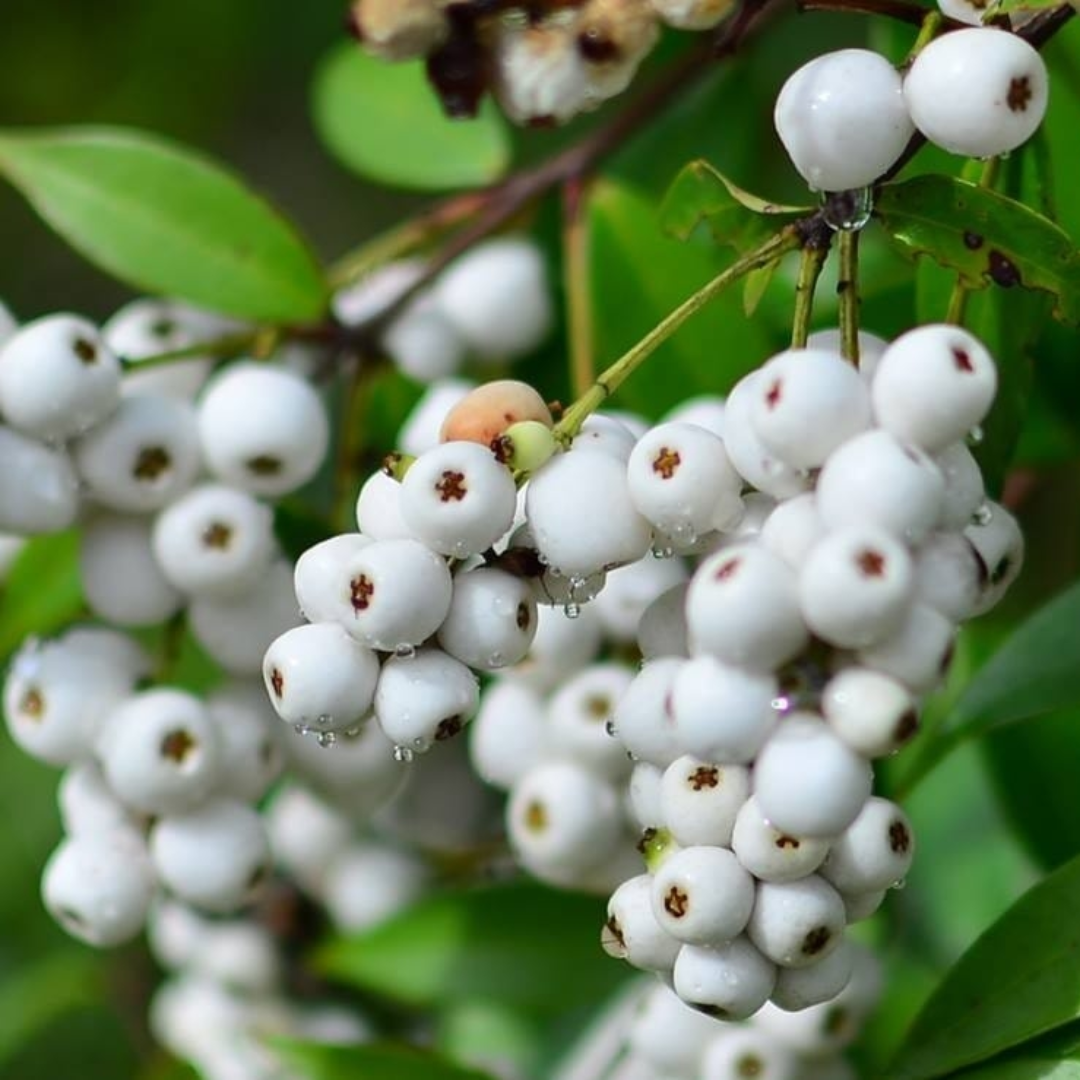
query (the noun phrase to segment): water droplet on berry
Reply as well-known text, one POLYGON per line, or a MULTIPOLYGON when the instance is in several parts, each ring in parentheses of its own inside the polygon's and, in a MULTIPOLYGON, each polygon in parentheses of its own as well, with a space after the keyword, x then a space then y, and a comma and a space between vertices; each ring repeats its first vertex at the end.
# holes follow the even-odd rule
POLYGON ((361 734, 362 728, 359 724, 357 726, 347 729, 344 733, 345 738, 356 738, 361 734))
POLYGON ((890 889, 894 890, 899 891, 905 888, 906 884, 906 879, 901 878, 893 882, 889 887, 890 889))
POLYGON ((854 231, 862 229, 870 220, 873 208, 873 195, 870 187, 832 193, 824 192, 820 195, 825 223, 835 231, 854 231))
POLYGON ((660 559, 671 559, 675 554, 675 549, 671 546, 667 544, 655 544, 651 550, 653 557, 660 559))
POLYGON ((967 435, 967 441, 970 446, 979 446, 985 439, 985 431, 979 424, 970 429, 967 435))
POLYGON ((399 643, 393 650, 393 654, 397 659, 406 660, 413 659, 416 655, 416 650, 415 646, 409 643, 399 643))
POLYGON ((565 616, 570 619, 575 619, 579 617, 581 612, 581 609, 579 604, 575 602, 568 602, 563 608, 565 616))
POLYGON ((414 755, 414 751, 408 747, 400 745, 396 745, 393 750, 393 756, 395 761, 406 764, 412 762, 414 755))
POLYGON ((316 725, 324 727, 332 723, 333 717, 328 714, 320 714, 316 720, 316 725))
POLYGON ((330 749, 337 741, 337 735, 333 732, 318 732, 316 735, 316 740, 319 746, 324 749, 330 749))
POLYGON ((412 746, 416 752, 423 753, 427 751, 430 747, 430 742, 426 739, 422 737, 417 737, 413 739, 412 746))
POLYGON ((984 501, 975 511, 972 516, 973 522, 980 526, 987 526, 993 519, 993 510, 990 504, 984 501))
POLYGON ((789 711, 792 703, 790 698, 786 696, 781 696, 772 700, 771 707, 776 711, 783 714, 789 711))
POLYGON ((617 733, 617 726, 613 718, 609 718, 605 723, 605 731, 608 736, 615 737, 617 733))
POLYGON ((307 726, 301 723, 297 723, 293 725, 294 732, 298 735, 305 735, 307 732, 307 726))

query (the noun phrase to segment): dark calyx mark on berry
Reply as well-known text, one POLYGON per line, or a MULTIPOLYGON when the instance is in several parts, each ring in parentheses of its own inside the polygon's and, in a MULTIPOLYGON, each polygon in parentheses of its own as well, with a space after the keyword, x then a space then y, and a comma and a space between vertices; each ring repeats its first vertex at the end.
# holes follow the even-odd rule
POLYGON ((547 809, 543 803, 538 800, 533 800, 525 807, 524 818, 524 825, 530 832, 541 833, 547 829, 549 822, 547 809))
POLYGON ((990 584, 995 586, 1000 584, 1007 576, 1011 569, 1012 565, 1012 556, 1007 554, 997 563, 989 578, 990 584))
POLYGON ((527 604, 523 602, 517 606, 515 617, 515 623, 519 630, 527 631, 531 623, 531 615, 530 610, 527 604))
POLYGON ((994 283, 1003 288, 1011 288, 1021 283, 1021 274, 1015 263, 1001 252, 997 250, 991 250, 988 255, 988 271, 991 279, 994 283))
POLYGON ((466 5, 451 5, 447 12, 451 17, 451 33, 445 43, 426 58, 427 75, 439 96, 446 114, 453 118, 470 118, 477 114, 480 102, 488 88, 490 75, 485 48, 479 40, 471 19, 452 17, 466 5))
POLYGON ((37 686, 31 686, 26 688, 19 702, 19 712, 21 716, 36 721, 41 721, 45 711, 45 700, 42 691, 37 686))
POLYGON ((375 592, 375 585, 365 574, 361 574, 350 581, 350 602, 354 612, 366 611, 369 607, 375 592))
POLYGON ((911 842, 910 832, 905 823, 899 820, 894 820, 890 825, 888 831, 889 847, 894 854, 905 854, 910 850, 911 842))
POLYGON ((664 909, 672 918, 681 919, 686 915, 689 909, 689 894, 675 885, 672 885, 665 896, 664 901, 664 909))
POLYGON ((885 557, 879 552, 872 549, 865 549, 856 555, 856 565, 861 575, 867 578, 880 578, 884 576, 886 567, 885 557))
POLYGON ((737 557, 729 560, 724 563, 719 567, 714 576, 716 581, 727 581, 733 578, 742 562, 741 558, 737 557))
POLYGON ((263 454, 250 459, 245 464, 246 469, 255 476, 275 476, 280 474, 284 468, 280 459, 271 455, 263 454))
POLYGON ((919 724, 917 711, 913 709, 909 709, 898 720, 894 733, 894 741, 899 744, 905 742, 913 736, 918 729, 919 724))
POLYGON ((468 489, 465 484, 465 476, 462 472, 451 470, 445 470, 434 487, 442 502, 447 503, 453 501, 460 502, 465 498, 468 489))
POLYGON ((221 522, 211 522, 202 533, 202 542, 205 547, 220 550, 225 550, 230 546, 233 535, 233 527, 221 522))
POLYGON ((512 439, 506 434, 499 434, 492 438, 489 444, 489 448, 495 458, 500 464, 507 465, 512 459, 514 451, 514 444, 512 439))
POLYGON ((671 480, 681 463, 681 456, 677 451, 665 446, 660 449, 652 464, 652 470, 666 480, 671 480))
POLYGON ((832 931, 827 926, 819 926, 808 932, 804 938, 801 948, 802 954, 806 956, 815 956, 822 952, 832 939, 832 931))
POLYGON ((463 721, 460 715, 456 715, 444 719, 437 725, 434 737, 436 741, 445 741, 459 734, 463 728, 463 721))
POLYGON ((767 390, 765 396, 765 401, 766 405, 770 410, 775 408, 781 402, 782 396, 782 380, 777 377, 771 384, 767 390))
POLYGON ((687 778, 689 784, 696 793, 706 789, 716 789, 720 783, 720 769, 715 766, 699 766, 687 778))
POLYGON ((605 923, 603 939, 602 943, 609 952, 617 951, 624 956, 627 950, 624 933, 615 915, 610 915, 605 923))
POLYGON ((61 907, 56 910, 56 914, 62 923, 69 925, 77 929, 84 930, 87 925, 81 913, 69 907, 61 907))
POLYGON ((160 749, 161 755, 179 765, 183 764, 198 747, 198 743, 186 729, 178 728, 168 732, 163 736, 160 749))
POLYGON ((598 28, 592 27, 584 30, 577 36, 577 44, 578 50, 582 57, 590 62, 603 64, 618 60, 621 54, 618 44, 608 35, 598 28))
POLYGON ((137 456, 132 471, 134 478, 140 481, 154 481, 158 479, 170 469, 172 463, 171 458, 166 448, 159 446, 142 447, 137 456))
POLYGON ((270 683, 276 698, 281 699, 283 695, 285 681, 283 673, 277 666, 272 669, 270 683))
POLYGON ((984 245, 984 238, 980 235, 971 231, 965 231, 963 235, 963 244, 970 250, 978 250, 984 245))
POLYGON ((649 826, 643 832, 636 846, 639 853, 643 855, 647 855, 649 848, 657 838, 658 834, 658 830, 649 826))
POLYGON ((91 341, 80 337, 75 340, 73 344, 73 350, 78 359, 85 365, 89 366, 97 362, 98 356, 98 352, 97 348, 91 341))
POLYGON ((956 370, 963 373, 973 373, 975 369, 968 350, 960 346, 954 346, 950 348, 956 370))
POLYGON ((1006 103, 1011 112, 1025 112, 1033 96, 1029 78, 1025 76, 1010 79, 1006 103))
POLYGON ((608 696, 601 694, 592 694, 585 699, 584 710, 587 716, 596 721, 605 720, 610 715, 612 708, 612 702, 608 696))
POLYGON ((739 1056, 735 1064, 735 1072, 738 1077, 751 1078, 759 1077, 763 1074, 765 1067, 765 1063, 755 1054, 750 1053, 739 1056))
POLYGON ((150 334, 160 340, 171 337, 177 331, 177 325, 175 321, 169 318, 161 318, 156 320, 150 325, 150 334))
POLYGON ((798 850, 802 843, 796 838, 786 834, 781 834, 776 837, 774 841, 774 846, 781 850, 798 850))

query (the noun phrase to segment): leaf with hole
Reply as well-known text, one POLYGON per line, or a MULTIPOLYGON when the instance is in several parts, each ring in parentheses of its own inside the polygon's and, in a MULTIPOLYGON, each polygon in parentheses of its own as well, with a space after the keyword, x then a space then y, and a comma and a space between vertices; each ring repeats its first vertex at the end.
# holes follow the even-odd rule
POLYGON ((0 132, 0 173, 24 195, 48 225, 89 261, 126 284, 147 292, 178 297, 231 316, 282 323, 315 321, 323 315, 327 293, 320 268, 307 244, 278 211, 227 170, 200 155, 158 137, 122 128, 70 128, 0 132))
POLYGON ((941 175, 924 175, 904 182, 884 185, 877 196, 873 213, 900 248, 913 257, 925 255, 956 272, 968 289, 1026 287, 1048 293, 1053 299, 1055 316, 1070 325, 1080 324, 1080 250, 1058 225, 1021 203, 967 181, 941 175))

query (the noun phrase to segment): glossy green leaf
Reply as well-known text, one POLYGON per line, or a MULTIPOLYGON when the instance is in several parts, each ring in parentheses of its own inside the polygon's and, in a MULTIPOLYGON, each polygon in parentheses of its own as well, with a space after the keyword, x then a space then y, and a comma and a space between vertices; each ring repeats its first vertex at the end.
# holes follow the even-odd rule
POLYGON ((78 566, 78 535, 74 531, 32 539, 19 555, 6 582, 0 589, 0 660, 5 659, 26 637, 56 632, 79 615, 82 609, 82 597, 78 566))
POLYGON ((407 1046, 389 1043, 351 1046, 335 1046, 319 1043, 304 1043, 287 1040, 274 1040, 273 1047, 286 1062, 301 1070, 306 1080, 421 1080, 492 1080, 489 1074, 460 1066, 436 1055, 407 1046))
POLYGON ((1080 251, 1064 231, 1048 219, 1017 201, 957 178, 927 174, 908 181, 884 186, 877 197, 874 213, 900 247, 912 256, 927 255, 958 273, 971 289, 1023 287, 1045 291, 1053 297, 1055 316, 1071 324, 1080 323, 1080 251))
POLYGON ((506 125, 492 102, 487 100, 475 120, 452 120, 445 116, 419 62, 388 64, 371 57, 350 43, 330 51, 317 73, 313 93, 314 120, 322 141, 341 163, 364 178, 389 185, 417 190, 439 190, 479 186, 497 179, 510 163, 511 147, 506 125))
MULTIPOLYGON (((632 346, 690 295, 702 287, 731 260, 713 245, 685 244, 666 236, 660 226, 656 207, 645 195, 631 187, 602 180, 595 185, 590 200, 590 269, 593 281, 594 319, 598 363, 605 366, 632 346)), ((772 344, 767 328, 758 320, 747 320, 743 314, 741 288, 735 287, 721 294, 662 345, 619 390, 612 406, 637 410, 648 417, 657 417, 678 402, 697 393, 726 393, 737 379, 769 354, 772 344)))
POLYGON ((957 745, 997 727, 1040 716, 1052 711, 1080 706, 1080 632, 1080 584, 1075 584, 1031 616, 1008 639, 980 671, 956 703, 945 730, 932 741, 925 743, 904 771, 900 787, 909 789, 957 745))
POLYGON ((984 18, 987 22, 997 17, 1017 12, 1036 12, 1054 8, 1060 6, 1060 0, 996 0, 988 6, 984 18))
POLYGON ((0 133, 0 173, 22 192, 49 226, 92 263, 138 290, 179 297, 231 316, 279 322, 301 322, 319 319, 325 306, 325 288, 319 267, 306 244, 278 212, 231 173, 199 155, 157 137, 120 128, 73 128, 23 132, 8 130, 0 133))
POLYGON ((719 244, 732 246, 741 251, 748 250, 760 244, 783 225, 807 213, 805 209, 779 205, 760 198, 744 190, 704 161, 695 161, 686 166, 675 179, 664 198, 660 214, 662 226, 667 233, 680 240, 688 240, 702 222, 707 224, 714 240, 719 244))
POLYGON ((335 979, 413 1006, 431 1006, 451 995, 457 999, 491 1000, 538 1014, 557 1013, 590 1003, 606 994, 626 976, 599 948, 599 929, 603 920, 602 902, 524 883, 434 896, 369 931, 329 942, 316 959, 322 971, 335 979))
POLYGON ((890 1080, 924 1080, 949 1075, 959 1068, 985 1060, 1080 1017, 1080 942, 1075 921, 1080 907, 1080 859, 1073 860, 1029 891, 978 939, 951 970, 923 1008, 888 1073, 890 1080))

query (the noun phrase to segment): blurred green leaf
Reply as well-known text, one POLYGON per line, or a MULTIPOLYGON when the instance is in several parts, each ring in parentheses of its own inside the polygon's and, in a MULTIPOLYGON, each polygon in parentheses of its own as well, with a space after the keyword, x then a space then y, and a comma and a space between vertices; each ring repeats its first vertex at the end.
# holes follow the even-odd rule
POLYGON ((982 735, 991 729, 1080 704, 1080 632, 1080 584, 1076 584, 1037 611, 1020 626, 985 665, 957 701, 944 731, 923 745, 904 770, 898 787, 908 790, 959 744, 982 735))
POLYGON ((808 212, 803 208, 783 206, 764 200, 744 190, 704 161, 690 162, 679 174, 666 194, 660 212, 661 225, 667 233, 679 240, 687 240, 702 222, 707 223, 713 238, 717 243, 745 251, 757 246, 783 225, 808 212))
POLYGON ((1007 726, 992 733, 984 742, 983 749, 999 803, 1008 816, 1014 832, 1043 867, 1052 869, 1080 853, 1080 748, 1080 710, 1073 709, 1040 716, 1038 722, 1007 726))
POLYGON ((77 617, 82 609, 81 585, 78 568, 78 534, 74 531, 32 539, 18 557, 6 582, 0 590, 0 660, 7 658, 27 636, 52 634, 77 617))
POLYGON ((1076 935, 1076 915, 1080 908, 1080 859, 1075 859, 1029 891, 974 943, 948 974, 921 1011, 888 1073, 891 1080, 929 1080, 981 1061, 1071 1021, 1080 1015, 1080 939, 1076 935))
POLYGON ((176 296, 232 316, 281 322, 301 322, 319 319, 325 307, 325 286, 315 258, 302 239, 277 211, 228 171, 197 154, 155 136, 120 128, 70 128, 23 132, 8 129, 0 134, 0 172, 26 197, 49 226, 95 265, 137 289, 176 296))
POLYGON ((314 120, 322 141, 343 165, 365 178, 393 186, 419 190, 439 190, 479 186, 497 179, 509 166, 511 147, 506 125, 492 102, 486 101, 476 120, 454 121, 445 116, 419 62, 388 64, 369 56, 353 44, 345 43, 329 53, 318 70, 313 90, 314 120))
MULTIPOLYGON (((598 358, 605 366, 642 338, 657 323, 722 269, 726 262, 714 247, 680 243, 662 233, 655 206, 643 194, 630 187, 600 180, 593 189, 589 206, 595 329, 598 358)), ((732 289, 718 297, 670 338, 618 392, 614 407, 636 410, 653 419, 681 400, 699 393, 724 393, 742 375, 769 354, 771 344, 767 328, 744 317, 739 289, 732 289)))
POLYGON ((448 1001, 438 1020, 436 1047, 450 1059, 463 1063, 502 1065, 500 1072, 506 1072, 508 1063, 516 1076, 535 1076, 545 1041, 543 1029, 531 1018, 497 1001, 448 1001))
POLYGON ((1002 288, 1023 287, 1045 291, 1054 298, 1054 313, 1065 322, 1080 323, 1080 250, 1060 227, 1025 205, 987 189, 953 177, 926 174, 904 182, 885 185, 878 194, 874 212, 892 238, 911 256, 927 255, 957 272, 971 289, 981 289, 993 284, 1002 288))
POLYGON ((438 895, 425 900, 391 920, 356 936, 329 941, 316 958, 322 972, 343 982, 413 1006, 431 1006, 448 998, 494 1001, 537 1014, 553 1014, 583 1006, 606 994, 625 977, 625 971, 605 956, 598 943, 604 907, 595 899, 557 892, 533 884, 518 884, 438 895))
POLYGON ((988 22, 999 16, 1011 14, 1015 12, 1036 12, 1060 6, 1060 0, 994 0, 987 8, 982 18, 988 22))
POLYGON ((430 1080, 491 1080, 491 1075, 459 1066, 436 1055, 403 1045, 383 1044, 340 1046, 296 1042, 288 1040, 275 1040, 273 1044, 278 1053, 290 1064, 302 1070, 305 1080, 430 1080))
POLYGON ((93 1004, 102 994, 101 970, 96 958, 91 953, 66 949, 42 958, 7 975, 0 989, 0 1067, 38 1032, 72 1009, 93 1004))

